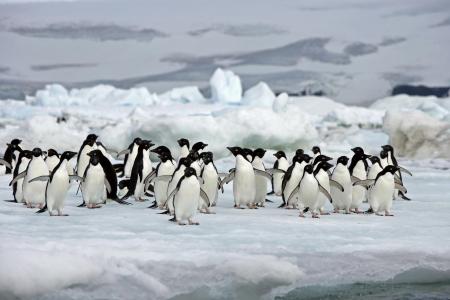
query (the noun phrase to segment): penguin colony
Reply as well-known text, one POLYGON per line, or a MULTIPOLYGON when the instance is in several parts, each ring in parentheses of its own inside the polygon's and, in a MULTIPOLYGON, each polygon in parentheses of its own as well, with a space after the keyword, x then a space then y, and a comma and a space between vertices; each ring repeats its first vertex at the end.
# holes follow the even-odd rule
POLYGON ((406 195, 407 191, 403 184, 403 174, 412 175, 409 171, 398 165, 392 145, 383 145, 379 156, 367 155, 361 147, 351 149, 353 153, 351 160, 345 156, 337 158, 335 167, 330 162, 334 159, 323 154, 318 146, 313 147, 310 154, 299 148, 290 162, 282 150, 274 154, 276 160, 272 168, 266 168, 263 161, 266 150, 260 148, 253 150, 236 146, 227 148, 235 158, 235 166, 227 173, 220 173, 215 166, 213 153, 205 150, 208 145, 202 142, 197 142, 191 146, 189 140, 182 138, 178 140, 179 154, 176 161, 168 147, 162 145, 157 147, 151 141, 135 138, 128 148, 115 154, 117 159, 123 158, 123 162, 115 164, 111 155, 95 134, 88 134, 78 152, 66 151, 60 154, 54 148, 43 152, 39 147, 28 151, 21 147, 21 140, 15 139, 8 143, 4 156, 0 161, 0 172, 13 176, 10 183, 14 199, 9 201, 25 204, 29 208, 38 208, 37 214, 48 211, 51 216, 63 216, 64 202, 71 184, 75 181, 78 185, 77 194, 81 192, 82 202, 78 207, 100 208, 108 199, 128 206, 130 197, 139 202, 154 197, 153 203, 149 208, 159 209, 171 216, 170 220, 182 225, 199 225, 192 219, 197 212, 211 214, 224 185, 233 182, 234 209, 265 207, 266 195, 276 195, 282 200, 279 208, 298 209, 300 218, 310 214, 314 218, 329 214, 324 208, 328 200, 333 205, 334 213, 372 213, 382 216, 393 216, 391 209, 393 200, 399 198, 410 200, 406 195), (150 158, 150 151, 158 156, 159 160, 155 168, 150 158), (360 211, 361 203, 368 201, 370 208, 366 212, 360 211), (266 193, 270 185, 272 190, 266 193))

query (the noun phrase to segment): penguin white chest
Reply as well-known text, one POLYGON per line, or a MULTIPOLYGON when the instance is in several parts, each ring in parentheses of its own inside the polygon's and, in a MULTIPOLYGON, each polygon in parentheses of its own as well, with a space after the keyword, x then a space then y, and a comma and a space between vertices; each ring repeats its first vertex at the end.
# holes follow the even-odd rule
MULTIPOLYGON (((352 187, 352 200, 351 209, 359 209, 359 207, 365 199, 366 197, 366 188, 362 186, 357 185, 352 187)), ((355 167, 354 167, 352 175, 356 177, 361 180, 365 180, 367 176, 366 174, 367 174, 364 164, 362 160, 358 161, 355 167)))
POLYGON ((236 158, 236 162, 235 175, 233 183, 233 192, 236 205, 245 205, 253 203, 255 199, 255 174, 253 170, 252 164, 239 154, 236 158))
MULTIPOLYGON (((186 167, 183 165, 174 173, 172 178, 168 185, 167 193, 168 197, 175 189, 179 181, 183 175, 186 167)), ((168 199, 167 204, 169 210, 172 215, 174 211, 173 198, 174 198, 172 195, 171 199, 168 199)))
MULTIPOLYGON (((330 193, 330 188, 329 177, 328 173, 321 169, 316 175, 316 178, 320 185, 329 193, 330 193)), ((321 193, 318 193, 317 204, 317 209, 322 210, 324 209, 325 204, 328 200, 326 196, 321 193)))
POLYGON ((87 204, 98 204, 102 202, 103 195, 105 187, 104 180, 105 182, 105 174, 100 164, 94 165, 90 165, 86 173, 85 180, 84 178, 82 191, 84 200, 87 204))
POLYGON ((352 185, 349 171, 348 171, 347 167, 341 164, 338 164, 333 172, 331 179, 336 181, 341 184, 345 191, 341 191, 338 187, 332 186, 330 188, 333 201, 333 205, 335 209, 340 210, 345 210, 348 214, 349 212, 352 200, 352 185))
POLYGON ((187 220, 193 217, 197 210, 199 201, 200 191, 200 184, 195 176, 191 176, 184 179, 181 183, 178 191, 174 197, 174 204, 175 216, 177 221, 187 220))
POLYGON ((318 191, 319 193, 318 183, 313 174, 306 173, 301 180, 298 195, 299 210, 308 207, 312 211, 316 211, 318 191))
POLYGON ((304 166, 305 165, 296 163, 296 166, 292 169, 291 176, 287 182, 284 190, 284 194, 285 202, 286 200, 288 206, 296 206, 298 199, 298 195, 293 195, 289 202, 289 198, 294 190, 299 184, 302 176, 304 166))
MULTIPOLYGON (((156 201, 159 206, 162 206, 167 200, 168 184, 170 184, 166 181, 161 180, 157 180, 154 184, 155 198, 156 201)), ((161 163, 158 170, 157 176, 168 175, 172 175, 175 170, 174 162, 169 160, 161 163)))
POLYGON ((24 178, 23 191, 23 195, 26 202, 32 205, 45 203, 45 193, 47 182, 42 181, 38 181, 30 182, 29 181, 37 177, 42 176, 49 175, 49 173, 47 165, 42 157, 34 157, 30 162, 28 167, 26 176, 24 178))
POLYGON ((369 202, 374 212, 382 212, 386 211, 389 212, 392 206, 392 196, 395 187, 394 178, 392 174, 386 174, 380 177, 379 177, 375 184, 370 188, 369 195, 369 202))
POLYGON ((49 211, 57 210, 61 210, 64 206, 65 199, 68 191, 70 182, 69 181, 69 176, 67 170, 65 166, 61 166, 53 175, 52 181, 48 183, 46 194, 47 206, 49 211))
MULTIPOLYGON (((282 182, 284 174, 280 173, 277 173, 273 174, 273 183, 274 191, 277 196, 281 196, 282 192, 282 182)), ((288 160, 287 162, 286 158, 283 157, 278 160, 278 169, 285 171, 288 169, 289 165, 288 160)))
POLYGON ((139 146, 135 144, 134 144, 131 152, 128 156, 127 161, 124 167, 124 174, 127 178, 131 177, 132 168, 137 155, 139 146))
MULTIPOLYGON (((267 180, 264 176, 258 175, 255 174, 255 202, 264 205, 266 197, 267 191, 267 180)), ((260 157, 255 157, 252 163, 254 169, 265 171, 265 168, 263 162, 260 157)))
MULTIPOLYGON (((15 197, 17 202, 20 203, 26 202, 24 201, 23 192, 23 183, 24 179, 19 179, 17 182, 15 197)), ((30 161, 30 159, 23 157, 19 166, 18 173, 19 174, 25 171, 27 168, 30 161)))
POLYGON ((81 177, 83 177, 87 166, 89 165, 90 158, 87 154, 93 150, 94 150, 94 147, 89 146, 91 145, 87 145, 85 146, 84 146, 79 157, 78 163, 77 166, 77 175, 81 177))
MULTIPOLYGON (((202 177, 203 181, 202 188, 205 192, 207 195, 211 205, 216 203, 218 192, 218 175, 212 163, 206 164, 203 170, 202 177)), ((207 203, 202 199, 201 198, 200 201, 203 205, 207 207, 207 203)))
POLYGON ((50 157, 48 157, 45 161, 46 163, 50 172, 56 167, 59 162, 59 158, 55 155, 54 155, 50 157))

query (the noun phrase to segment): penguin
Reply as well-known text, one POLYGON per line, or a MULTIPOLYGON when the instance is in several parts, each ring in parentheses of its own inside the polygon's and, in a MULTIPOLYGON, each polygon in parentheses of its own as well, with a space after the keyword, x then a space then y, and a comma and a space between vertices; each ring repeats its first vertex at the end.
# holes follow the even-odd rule
POLYGON ((31 182, 31 180, 37 177, 42 176, 49 176, 49 171, 47 165, 44 160, 42 150, 39 148, 34 148, 32 151, 32 158, 28 165, 27 169, 23 172, 19 174, 16 178, 24 177, 23 184, 23 196, 28 208, 35 207, 43 208, 45 204, 45 197, 46 183, 41 181, 31 182))
MULTIPOLYGON (((387 163, 388 165, 392 165, 397 167, 400 169, 395 173, 399 176, 400 182, 403 182, 402 173, 402 171, 407 174, 411 176, 412 176, 412 173, 406 169, 400 166, 399 166, 394 154, 394 148, 390 145, 383 145, 382 148, 387 154, 387 163)), ((394 198, 397 198, 399 195, 402 199, 410 201, 411 199, 409 198, 400 191, 395 191, 394 194, 394 198)))
POLYGON ((13 168, 15 167, 13 158, 15 154, 17 158, 21 149, 20 145, 22 141, 22 140, 18 139, 14 139, 9 143, 7 143, 7 147, 4 154, 3 160, 9 164, 10 165, 2 164, 6 167, 5 174, 10 174, 13 172, 13 168))
POLYGON ((342 156, 338 158, 336 166, 332 172, 331 179, 335 181, 340 184, 343 188, 343 190, 335 186, 331 186, 331 196, 333 200, 334 212, 337 213, 341 210, 344 210, 346 214, 350 214, 350 209, 352 202, 352 182, 350 173, 347 167, 348 161, 348 157, 342 156))
MULTIPOLYGON (((176 168, 172 176, 171 177, 169 182, 167 192, 169 196, 176 188, 179 181, 184 174, 185 168, 190 167, 193 162, 193 161, 188 154, 188 156, 180 159, 176 168)), ((168 197, 167 202, 164 206, 167 206, 168 212, 171 215, 175 214, 174 213, 173 198, 173 196, 169 198, 168 197)))
POLYGON ((63 214, 63 210, 66 197, 68 191, 70 187, 70 181, 74 179, 81 180, 82 178, 75 175, 69 175, 67 167, 68 162, 78 153, 70 151, 65 151, 60 157, 58 164, 53 168, 49 176, 41 176, 31 179, 31 181, 29 182, 42 181, 46 182, 45 201, 45 206, 36 213, 42 213, 48 210, 50 216, 55 216, 54 211, 57 211, 57 216, 67 216, 67 214, 63 214))
POLYGON ((368 200, 372 211, 376 214, 382 216, 394 216, 391 212, 392 203, 393 199, 392 195, 393 195, 395 189, 405 193, 407 192, 403 185, 401 185, 401 182, 396 182, 396 181, 393 175, 401 169, 397 166, 389 165, 382 169, 382 171, 378 173, 375 179, 368 179, 355 182, 354 185, 360 185, 369 188, 369 195, 368 200))
POLYGON ((96 143, 96 149, 100 150, 105 157, 110 161, 111 161, 114 159, 111 155, 110 152, 115 152, 111 150, 110 150, 105 147, 103 143, 97 140, 96 143))
MULTIPOLYGON (((320 161, 314 169, 314 175, 320 185, 331 195, 331 187, 330 189, 331 184, 340 185, 336 182, 331 180, 329 176, 329 170, 334 166, 327 161, 320 161)), ((320 192, 318 195, 315 214, 317 215, 328 215, 331 213, 325 211, 325 203, 329 200, 327 196, 320 192)))
POLYGON ((313 154, 313 159, 314 161, 316 157, 320 155, 321 155, 321 150, 319 146, 313 146, 311 150, 312 150, 313 154))
POLYGON ((52 149, 48 149, 47 154, 47 158, 46 156, 45 161, 48 167, 49 171, 50 172, 54 171, 53 170, 60 161, 60 159, 59 155, 56 150, 52 149))
MULTIPOLYGON (((22 150, 19 155, 16 165, 13 172, 13 178, 15 178, 20 174, 26 171, 27 167, 33 156, 32 151, 26 150, 22 150)), ((25 201, 23 197, 23 178, 17 180, 15 183, 12 182, 9 184, 13 186, 13 194, 15 202, 20 203, 24 203, 25 201)))
MULTIPOLYGON (((370 158, 370 155, 365 154, 363 149, 360 147, 355 147, 351 149, 354 153, 352 157, 351 162, 349 167, 349 171, 353 182, 356 181, 363 180, 367 179, 368 166, 367 159, 370 158)), ((366 198, 366 188, 359 186, 353 186, 352 191, 352 203, 350 207, 350 210, 356 213, 360 213, 359 208, 362 203, 366 198)))
POLYGON ((93 134, 89 134, 84 141, 78 152, 77 161, 77 175, 81 177, 83 177, 85 172, 86 167, 89 165, 90 160, 90 156, 86 155, 97 148, 96 141, 98 137, 97 135, 93 134))
POLYGON ((181 138, 177 140, 177 142, 180 148, 179 151, 178 161, 179 160, 188 156, 190 151, 190 144, 188 139, 185 138, 181 138))
POLYGON ((126 178, 130 178, 134 162, 138 152, 139 147, 142 141, 141 137, 136 137, 133 141, 128 147, 128 148, 118 153, 118 157, 124 154, 125 154, 123 165, 123 174, 126 178))
POLYGON ((224 178, 224 182, 227 183, 233 180, 233 193, 235 205, 235 208, 242 209, 241 205, 245 205, 249 208, 256 208, 252 205, 255 200, 256 183, 255 185, 255 172, 251 163, 248 157, 248 152, 243 149, 239 147, 226 147, 235 157, 235 168, 230 171, 226 178, 224 178))
POLYGON ((243 148, 243 152, 244 152, 249 162, 250 160, 251 164, 253 160, 253 150, 252 150, 249 148, 243 148))
POLYGON ((282 183, 282 197, 283 203, 278 207, 284 207, 288 209, 296 208, 298 200, 296 194, 294 194, 294 197, 290 199, 290 194, 291 196, 293 190, 298 186, 303 175, 304 167, 310 162, 311 158, 308 154, 301 154, 293 156, 293 163, 287 170, 284 175, 282 183))
POLYGON ((201 187, 205 192, 209 200, 209 204, 200 197, 200 203, 199 208, 200 212, 209 214, 214 213, 209 208, 217 205, 218 191, 220 187, 220 179, 219 174, 213 160, 213 152, 202 152, 201 156, 204 166, 200 175, 201 181, 201 187))
MULTIPOLYGON (((255 181, 255 199, 254 204, 257 206, 264 207, 265 205, 267 190, 267 177, 256 174, 255 181)), ((254 169, 260 170, 265 172, 266 170, 262 159, 267 151, 261 148, 258 148, 253 151, 252 165, 254 169)))
POLYGON ((130 181, 130 179, 123 179, 118 183, 118 187, 119 189, 118 194, 119 198, 123 198, 128 192, 128 188, 130 181))
POLYGON ((299 217, 305 217, 304 213, 310 210, 313 218, 319 218, 319 214, 317 212, 318 208, 317 206, 318 202, 317 201, 319 193, 323 193, 331 202, 331 197, 328 191, 324 187, 320 185, 318 181, 315 177, 313 173, 314 169, 313 165, 309 164, 304 167, 302 177, 298 185, 292 192, 289 198, 289 200, 295 197, 295 193, 299 195, 297 197, 298 201, 297 205, 300 211, 299 217))
POLYGON ((192 166, 196 171, 197 177, 199 177, 203 166, 203 163, 200 157, 200 154, 203 149, 208 145, 202 142, 198 142, 193 145, 191 150, 190 151, 191 154, 196 157, 196 159, 192 165, 192 166))
POLYGON ((313 159, 313 163, 312 164, 315 170, 318 165, 322 162, 327 162, 332 160, 333 158, 330 157, 325 155, 319 154, 313 159))
MULTIPOLYGON (((176 164, 171 154, 171 151, 165 146, 160 146, 150 151, 157 154, 158 154, 160 161, 155 170, 154 176, 159 177, 168 175, 172 176, 176 168, 176 164)), ((168 180, 155 180, 154 185, 155 198, 156 204, 159 209, 163 209, 164 205, 167 201, 168 197, 168 184, 169 184, 168 180)))
MULTIPOLYGON (((272 155, 276 156, 276 160, 274 164, 273 169, 285 171, 287 171, 288 167, 289 167, 289 163, 286 157, 286 155, 284 151, 279 151, 272 155)), ((281 196, 282 194, 282 183, 284 174, 282 172, 278 172, 273 174, 272 179, 272 192, 268 194, 274 194, 277 196, 281 196)))
POLYGON ((300 148, 296 150, 294 157, 297 156, 299 157, 304 154, 304 150, 300 148))
POLYGON ((382 165, 381 164, 380 158, 376 156, 372 156, 368 159, 370 160, 372 164, 369 170, 367 177, 367 179, 375 179, 378 173, 380 173, 383 169, 382 165))
POLYGON ((138 151, 134 160, 130 179, 127 186, 128 191, 120 200, 124 200, 133 195, 136 201, 145 201, 143 198, 145 194, 146 190, 146 179, 153 171, 152 163, 150 159, 150 148, 154 145, 151 141, 147 140, 141 140, 139 144, 138 151))
POLYGON ((191 167, 187 167, 184 172, 184 176, 180 179, 175 190, 168 196, 173 197, 174 207, 174 217, 172 220, 177 222, 180 225, 186 225, 185 221, 187 220, 189 225, 198 225, 200 224, 192 219, 197 210, 200 196, 209 206, 209 200, 205 192, 201 189, 199 181, 196 175, 196 171, 191 167))

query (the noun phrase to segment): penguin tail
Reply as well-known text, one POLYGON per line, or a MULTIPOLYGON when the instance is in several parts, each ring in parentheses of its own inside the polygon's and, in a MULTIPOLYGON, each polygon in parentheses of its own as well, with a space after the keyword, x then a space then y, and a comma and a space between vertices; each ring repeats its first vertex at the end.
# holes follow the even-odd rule
POLYGON ((171 222, 176 222, 176 217, 174 216, 174 217, 168 220, 171 222))
POLYGON ((273 201, 269 199, 265 199, 265 202, 273 203, 273 201))
POLYGON ((399 192, 400 197, 405 200, 410 201, 412 200, 404 194, 402 193, 404 192, 399 192))
POLYGON ((282 208, 286 206, 286 203, 282 203, 282 204, 278 206, 278 208, 282 208))
POLYGON ((266 194, 267 195, 271 195, 275 194, 275 193, 273 189, 272 191, 266 194))
POLYGON ((309 207, 306 207, 303 211, 303 213, 305 213, 309 211, 309 207))
POLYGON ((367 211, 363 212, 366 214, 371 214, 375 212, 373 210, 371 206, 367 211))
POLYGON ((157 214, 170 214, 170 211, 169 210, 166 210, 164 211, 157 214))
POLYGON ((87 204, 83 201, 84 202, 76 207, 85 207, 86 205, 87 204))
POLYGON ((17 203, 17 200, 13 199, 11 200, 3 200, 6 202, 10 202, 17 203))
POLYGON ((41 209, 39 210, 35 213, 39 213, 39 214, 44 212, 47 211, 47 205, 46 205, 41 209))
POLYGON ((112 200, 120 204, 125 205, 130 205, 132 204, 124 200, 128 198, 129 197, 118 198, 117 196, 111 199, 112 200))
POLYGON ((149 193, 150 192, 145 192, 145 195, 149 197, 154 197, 154 195, 149 193))
POLYGON ((156 200, 151 204, 153 205, 151 205, 147 208, 152 208, 153 209, 157 207, 157 205, 156 200))

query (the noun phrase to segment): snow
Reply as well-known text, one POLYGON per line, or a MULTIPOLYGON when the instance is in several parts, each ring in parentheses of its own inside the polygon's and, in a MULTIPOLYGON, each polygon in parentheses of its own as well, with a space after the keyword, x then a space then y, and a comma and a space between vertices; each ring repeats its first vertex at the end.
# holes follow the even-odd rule
MULTIPOLYGON (((0 217, 2 221, 0 232, 0 292, 2 298, 47 299, 125 298, 142 299, 154 298, 165 299, 177 296, 184 298, 270 299, 299 287, 314 285, 329 285, 390 280, 406 283, 438 282, 448 279, 450 242, 447 232, 450 224, 447 214, 450 204, 444 196, 450 192, 448 171, 434 168, 443 161, 399 161, 412 171, 415 175, 404 180, 413 201, 394 201, 394 217, 334 214, 315 220, 311 218, 299 219, 297 211, 276 208, 281 199, 271 198, 276 202, 258 210, 236 210, 232 208, 231 186, 227 184, 225 194, 220 194, 216 215, 196 215, 199 226, 178 226, 167 221, 168 217, 146 208, 149 203, 134 203, 130 207, 109 203, 101 209, 91 210, 76 207, 81 201, 80 196, 75 196, 76 186, 71 188, 65 211, 70 217, 50 217, 46 214, 39 215, 21 205, 0 201, 0 217)), ((9 176, 0 176, 0 199, 10 199, 9 176)), ((229 170, 234 160, 227 158, 217 162, 219 171, 229 170)))
POLYGON ((211 89, 212 99, 213 102, 226 103, 240 103, 242 96, 242 86, 240 78, 236 75, 230 70, 224 70, 218 67, 215 71, 209 81, 211 89))

